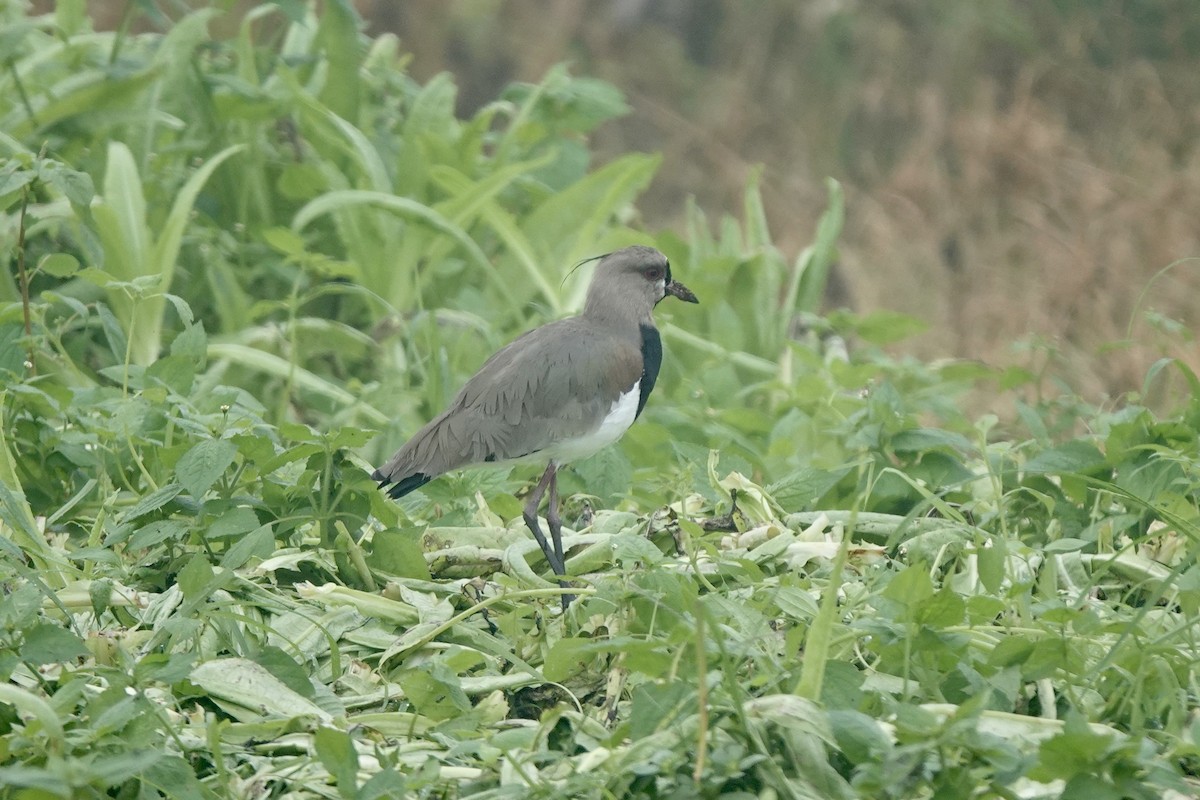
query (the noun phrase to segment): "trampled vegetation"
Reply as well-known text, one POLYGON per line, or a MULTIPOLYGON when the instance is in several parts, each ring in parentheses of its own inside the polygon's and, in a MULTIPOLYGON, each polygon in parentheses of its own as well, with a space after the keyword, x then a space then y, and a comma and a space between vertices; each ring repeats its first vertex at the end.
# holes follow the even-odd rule
POLYGON ((349 7, 330 1, 316 17, 289 3, 255 7, 229 39, 210 36, 211 9, 192 13, 153 35, 93 32, 77 3, 39 19, 8 9, 0 42, 0 232, 9 262, 0 289, 0 797, 459 797, 1150 798, 1194 796, 1200 764, 1196 674, 1200 573, 1196 560, 1200 414, 1195 375, 1171 360, 1156 365, 1145 386, 1176 371, 1193 390, 1169 416, 1138 406, 1144 386, 1117 407, 1093 409, 1067 395, 1038 400, 1044 376, 962 362, 927 364, 895 355, 920 321, 892 314, 817 313, 843 213, 837 184, 811 246, 792 264, 774 249, 754 184, 738 217, 712 223, 693 207, 685 236, 639 232, 634 202, 657 168, 650 154, 591 164, 586 134, 625 108, 613 87, 556 69, 537 86, 515 85, 469 120, 455 117, 453 80, 410 81, 396 39, 362 40, 349 7), (620 446, 563 474, 576 601, 565 614, 515 499, 531 474, 478 471, 444 478, 394 504, 375 489, 367 469, 442 405, 485 356, 523 329, 571 310, 587 282, 578 260, 634 241, 658 245, 703 305, 660 310, 667 357, 654 399, 620 446), (965 418, 957 399, 970 389, 993 391, 1019 410, 1013 420, 965 418))

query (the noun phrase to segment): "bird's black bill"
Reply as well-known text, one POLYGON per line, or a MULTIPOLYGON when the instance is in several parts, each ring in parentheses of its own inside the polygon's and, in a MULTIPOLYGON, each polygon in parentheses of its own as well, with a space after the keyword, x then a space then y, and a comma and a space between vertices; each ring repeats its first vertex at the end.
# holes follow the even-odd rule
POLYGON ((667 295, 671 295, 683 301, 691 303, 699 303, 698 299, 692 291, 682 284, 674 280, 670 280, 665 287, 665 291, 667 295))

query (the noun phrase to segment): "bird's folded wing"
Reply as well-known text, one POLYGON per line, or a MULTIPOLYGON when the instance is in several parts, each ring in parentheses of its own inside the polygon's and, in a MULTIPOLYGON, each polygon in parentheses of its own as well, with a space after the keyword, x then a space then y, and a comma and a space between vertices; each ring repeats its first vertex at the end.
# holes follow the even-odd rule
POLYGON ((444 472, 473 464, 506 461, 532 455, 555 444, 594 432, 616 401, 642 377, 642 355, 636 343, 606 332, 579 325, 577 317, 548 325, 520 337, 490 358, 461 390, 447 410, 424 427, 377 473, 385 480, 397 484, 417 474, 427 480, 444 472))

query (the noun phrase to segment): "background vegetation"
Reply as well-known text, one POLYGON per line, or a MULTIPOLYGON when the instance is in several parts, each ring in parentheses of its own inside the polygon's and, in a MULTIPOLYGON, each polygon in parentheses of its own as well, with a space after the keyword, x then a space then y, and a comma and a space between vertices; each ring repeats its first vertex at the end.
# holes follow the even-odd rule
POLYGON ((584 73, 606 79, 625 90, 633 113, 596 132, 597 151, 608 156, 636 149, 663 153, 663 167, 639 204, 651 225, 679 227, 689 194, 709 208, 732 208, 749 174, 765 163, 761 184, 776 243, 786 254, 802 249, 824 204, 822 180, 835 175, 844 185, 850 202, 830 299, 864 312, 890 308, 919 316, 931 327, 905 346, 926 358, 961 357, 1037 366, 1050 357, 1075 391, 1096 402, 1133 390, 1154 360, 1169 354, 1200 367, 1192 339, 1178 339, 1178 329, 1196 330, 1200 244, 1200 85, 1193 79, 1200 59, 1200 14, 1191 0, 1058 0, 1054 2, 822 2, 711 0, 564 0, 547 9, 537 3, 417 0, 369 5, 372 29, 397 31, 412 54, 411 72, 421 80, 450 69, 464 85, 459 107, 475 109, 511 80, 537 81, 552 64, 569 59, 584 73))
POLYGON ((211 9, 164 14, 131 4, 114 31, 97 30, 81 3, 64 2, 42 17, 6 4, 0 41, 0 232, 9 266, 0 279, 0 785, 3 796, 646 797, 1179 797, 1195 795, 1198 413, 1195 372, 1176 358, 1153 362, 1125 402, 1099 407, 1053 386, 1054 372, 894 355, 925 322, 893 311, 821 313, 847 210, 839 182, 824 183, 823 209, 796 258, 783 256, 757 176, 742 184, 736 214, 708 216, 690 203, 674 232, 650 233, 638 209, 662 158, 633 151, 598 160, 591 133, 629 108, 614 85, 555 66, 534 82, 512 82, 465 114, 450 76, 416 80, 395 36, 364 37, 349 5, 262 4, 238 16, 211 9), (490 352, 520 331, 575 308, 588 279, 578 260, 635 241, 660 246, 703 305, 660 309, 667 355, 653 403, 622 443, 564 475, 577 602, 563 615, 515 499, 528 473, 464 472, 393 504, 375 489, 366 470, 433 413, 490 352), (1012 417, 965 413, 969 391, 1005 398, 1012 417))

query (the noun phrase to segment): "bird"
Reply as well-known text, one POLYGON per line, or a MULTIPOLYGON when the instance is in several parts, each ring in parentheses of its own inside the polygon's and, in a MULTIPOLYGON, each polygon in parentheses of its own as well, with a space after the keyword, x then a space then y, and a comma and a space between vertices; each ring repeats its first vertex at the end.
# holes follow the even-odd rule
MULTIPOLYGON (((393 498, 400 498, 447 472, 469 466, 536 461, 547 466, 523 507, 523 518, 562 586, 566 587, 556 473, 565 465, 584 458, 616 442, 641 414, 655 385, 662 361, 662 341, 652 315, 655 306, 669 295, 688 303, 700 302, 693 292, 673 278, 668 257, 653 247, 633 245, 595 258, 596 263, 582 309, 577 315, 551 322, 519 336, 488 359, 460 390, 448 407, 414 434, 371 477, 393 498), (545 537, 537 518, 541 502, 548 493, 546 520, 551 539, 545 537)), ((564 592, 561 605, 566 609, 573 598, 564 592)))

